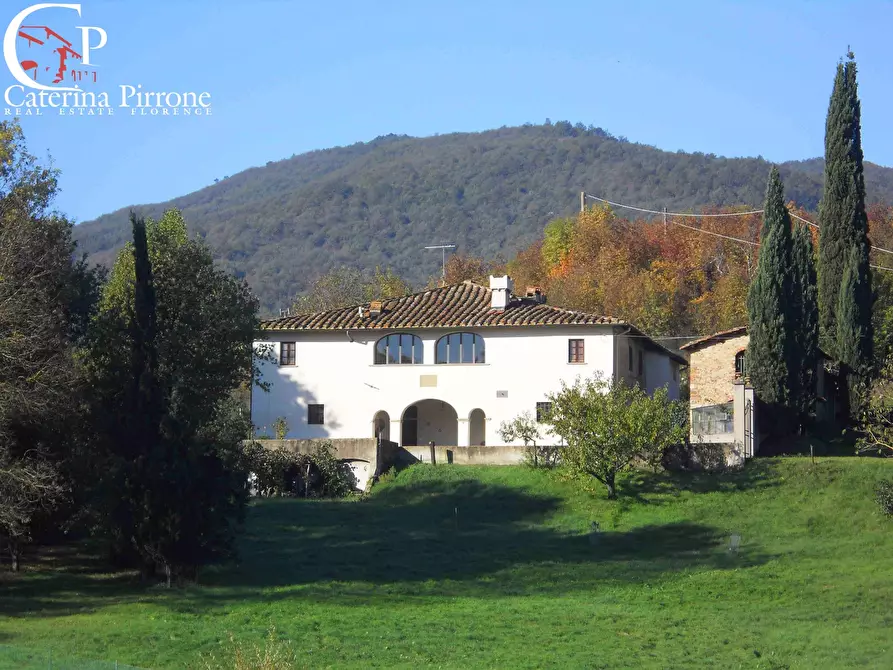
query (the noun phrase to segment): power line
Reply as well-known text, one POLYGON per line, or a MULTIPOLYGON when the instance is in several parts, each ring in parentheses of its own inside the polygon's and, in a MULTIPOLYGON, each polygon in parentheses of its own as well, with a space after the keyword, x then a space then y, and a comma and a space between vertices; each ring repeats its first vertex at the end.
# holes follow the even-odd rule
MULTIPOLYGON (((736 213, 706 214, 691 214, 652 210, 614 202, 585 193, 585 197, 605 203, 609 205, 646 213, 663 215, 665 223, 667 216, 704 218, 723 217, 735 217, 765 213, 762 209, 736 213)), ((670 223, 699 232, 759 247, 759 243, 732 237, 690 226, 671 220, 670 223)), ((789 211, 791 217, 820 230, 820 226, 789 211)), ((893 251, 875 246, 869 245, 872 250, 893 255, 893 251)), ((893 268, 889 268, 870 264, 870 267, 889 271, 893 271, 893 268)))
POLYGON ((629 209, 646 213, 657 214, 669 216, 694 217, 699 218, 724 217, 742 216, 756 214, 761 214, 765 210, 754 210, 736 213, 701 214, 691 213, 684 213, 653 210, 617 203, 585 193, 585 197, 602 202, 617 207, 629 209))
POLYGON ((759 243, 753 242, 747 240, 709 231, 684 224, 672 220, 670 223, 699 232, 730 240, 747 244, 754 246, 759 247, 759 243))
MULTIPOLYGON (((794 212, 789 212, 791 217, 807 224, 815 228, 821 230, 819 225, 808 220, 793 213, 794 212)), ((877 251, 889 254, 893 254, 893 251, 882 248, 873 245, 869 245, 871 249, 877 251)))

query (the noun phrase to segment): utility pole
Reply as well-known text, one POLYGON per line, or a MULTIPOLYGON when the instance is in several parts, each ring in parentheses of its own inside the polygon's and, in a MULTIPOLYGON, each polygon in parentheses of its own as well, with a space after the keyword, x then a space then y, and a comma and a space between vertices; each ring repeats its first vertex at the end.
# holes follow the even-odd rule
POLYGON ((585 212, 585 191, 581 191, 580 194, 580 212, 583 213, 585 212))
POLYGON ((442 285, 445 285, 445 258, 446 250, 449 249, 455 250, 456 246, 455 244, 447 244, 443 245, 435 245, 423 247, 427 250, 436 249, 440 249, 442 252, 442 272, 441 281, 442 285))
POLYGON ((667 231, 667 208, 665 205, 663 208, 663 219, 664 235, 666 235, 667 231))

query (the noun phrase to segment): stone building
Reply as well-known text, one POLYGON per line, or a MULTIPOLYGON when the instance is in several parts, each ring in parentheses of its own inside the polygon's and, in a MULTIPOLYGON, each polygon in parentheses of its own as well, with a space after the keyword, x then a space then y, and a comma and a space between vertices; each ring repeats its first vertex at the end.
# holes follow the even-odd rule
MULTIPOLYGON (((749 342, 747 326, 741 326, 690 342, 679 348, 689 355, 690 427, 692 439, 710 442, 744 443, 746 436, 743 431, 752 428, 756 436, 755 426, 748 426, 755 414, 753 405, 747 421, 743 422, 740 415, 747 412, 747 397, 753 398, 753 392, 748 383, 746 350, 749 342)), ((816 416, 821 421, 833 421, 836 412, 834 376, 826 369, 830 360, 823 353, 817 365, 817 389, 816 416)))

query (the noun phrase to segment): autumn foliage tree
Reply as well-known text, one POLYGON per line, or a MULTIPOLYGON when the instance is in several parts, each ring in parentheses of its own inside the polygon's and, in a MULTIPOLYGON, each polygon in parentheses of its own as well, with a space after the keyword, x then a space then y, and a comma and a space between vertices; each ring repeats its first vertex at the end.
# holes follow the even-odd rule
POLYGON ((735 209, 709 209, 704 213, 725 214, 720 222, 695 216, 674 219, 665 226, 661 220, 629 220, 621 218, 607 206, 595 206, 571 219, 561 219, 547 225, 542 238, 520 252, 506 267, 519 286, 536 285, 543 287, 551 304, 624 318, 633 322, 652 335, 677 335, 712 332, 741 325, 746 322, 745 300, 749 283, 757 266, 754 246, 697 232, 701 230, 737 237, 756 243, 759 238, 760 219, 757 215, 737 214, 735 209))

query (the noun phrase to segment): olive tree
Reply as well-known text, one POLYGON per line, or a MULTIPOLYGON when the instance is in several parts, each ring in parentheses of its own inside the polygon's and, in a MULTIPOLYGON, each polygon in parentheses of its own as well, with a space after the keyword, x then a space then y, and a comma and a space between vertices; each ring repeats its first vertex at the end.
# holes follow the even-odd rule
POLYGON ((525 445, 525 454, 527 462, 534 467, 544 466, 549 467, 555 464, 557 453, 555 448, 536 444, 542 439, 541 432, 542 425, 537 421, 529 411, 524 411, 510 421, 502 421, 498 432, 503 441, 510 442, 520 440, 525 445))
POLYGON ((650 396, 638 385, 631 386, 622 381, 605 379, 597 375, 590 379, 577 381, 572 385, 562 384, 560 391, 550 394, 551 410, 545 419, 552 432, 563 439, 562 461, 579 475, 595 478, 606 486, 609 500, 616 498, 616 476, 637 461, 656 463, 665 449, 684 440, 686 430, 676 420, 675 401, 670 401, 666 387, 658 389, 650 396))

